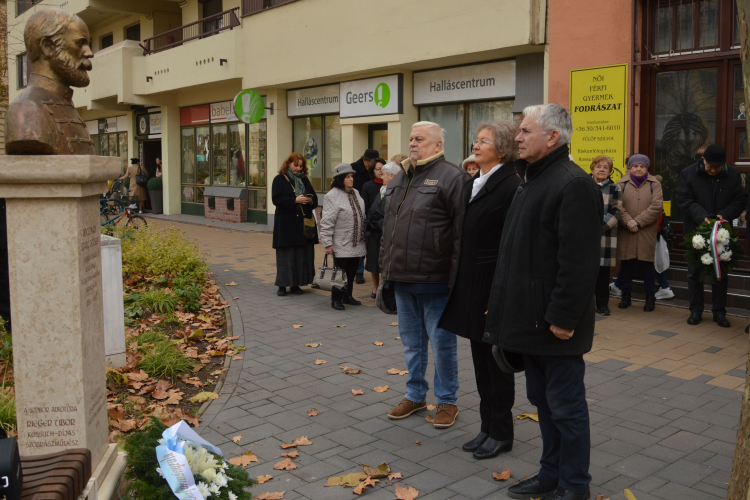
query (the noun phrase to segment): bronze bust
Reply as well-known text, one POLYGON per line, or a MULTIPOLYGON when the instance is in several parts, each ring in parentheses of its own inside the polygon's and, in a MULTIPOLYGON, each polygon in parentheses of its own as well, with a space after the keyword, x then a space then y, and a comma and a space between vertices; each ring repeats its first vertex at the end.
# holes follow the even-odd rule
POLYGON ((31 72, 27 88, 13 101, 8 110, 6 120, 6 152, 10 155, 94 155, 94 146, 86 127, 72 103, 73 90, 69 87, 86 87, 90 80, 87 72, 92 69, 89 31, 84 21, 74 14, 57 9, 46 9, 35 13, 29 18, 24 31, 24 36, 31 72))

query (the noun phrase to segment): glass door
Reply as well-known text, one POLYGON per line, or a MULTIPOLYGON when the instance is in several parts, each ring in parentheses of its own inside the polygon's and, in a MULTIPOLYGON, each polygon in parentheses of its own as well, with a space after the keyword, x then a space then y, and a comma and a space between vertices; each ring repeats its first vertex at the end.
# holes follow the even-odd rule
POLYGON ((368 126, 368 148, 377 150, 379 153, 379 157, 388 160, 388 124, 374 124, 368 126))

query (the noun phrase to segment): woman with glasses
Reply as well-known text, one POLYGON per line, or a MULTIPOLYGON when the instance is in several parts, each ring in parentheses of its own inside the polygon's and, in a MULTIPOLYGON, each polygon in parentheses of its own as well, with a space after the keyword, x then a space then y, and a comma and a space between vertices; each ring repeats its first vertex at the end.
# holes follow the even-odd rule
POLYGON ((602 226, 600 269, 595 286, 596 310, 603 316, 609 316, 611 312, 608 306, 610 293, 609 288, 611 268, 616 266, 618 223, 622 214, 621 188, 610 178, 613 167, 612 159, 604 155, 598 155, 592 162, 590 167, 592 178, 601 188, 604 206, 604 216, 602 226))
POLYGON ((464 189, 464 211, 457 267, 451 279, 449 299, 438 326, 469 340, 480 402, 481 429, 478 435, 462 447, 465 452, 472 452, 475 459, 490 459, 512 448, 514 438, 512 409, 514 402, 514 376, 501 370, 492 355, 492 345, 483 341, 487 307, 498 258, 501 236, 507 213, 514 195, 521 181, 516 172, 514 162, 518 156, 514 127, 510 123, 489 121, 478 124, 476 131, 478 139, 472 146, 474 160, 481 170, 478 174, 467 179, 464 189))

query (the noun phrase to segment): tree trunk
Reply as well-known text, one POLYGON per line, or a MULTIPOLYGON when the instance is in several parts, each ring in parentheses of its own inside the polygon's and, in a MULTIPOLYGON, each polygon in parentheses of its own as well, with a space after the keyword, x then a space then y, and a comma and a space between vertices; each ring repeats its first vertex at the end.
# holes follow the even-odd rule
MULTIPOLYGON (((750 500, 750 375, 750 351, 746 371, 746 381, 740 419, 735 448, 735 452, 732 471, 726 500, 750 500)), ((750 0, 737 0, 739 27, 741 42, 741 50, 740 54, 742 66, 744 85, 745 103, 750 103, 750 48, 748 44, 748 22, 750 22, 750 0)), ((747 130, 750 131, 750 111, 746 115, 747 130)))

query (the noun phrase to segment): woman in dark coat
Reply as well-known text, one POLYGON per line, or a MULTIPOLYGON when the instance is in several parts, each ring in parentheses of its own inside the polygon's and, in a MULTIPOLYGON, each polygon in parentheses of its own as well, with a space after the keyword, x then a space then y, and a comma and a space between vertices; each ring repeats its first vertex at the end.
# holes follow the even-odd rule
POLYGON ((501 371, 492 354, 492 345, 481 341, 485 330, 486 312, 497 261, 501 237, 506 215, 518 187, 521 183, 513 164, 518 155, 513 126, 506 122, 481 122, 477 128, 477 140, 471 148, 481 172, 468 180, 464 189, 465 201, 458 265, 452 280, 449 299, 438 326, 459 336, 469 339, 480 401, 481 431, 475 438, 463 445, 463 451, 472 452, 475 459, 493 458, 502 452, 511 450, 513 443, 513 419, 511 411, 514 403, 514 376, 501 371))
POLYGON ((383 167, 386 163, 384 159, 380 158, 377 158, 374 163, 372 170, 368 170, 372 179, 366 182, 363 186, 360 194, 365 203, 366 212, 369 212, 372 203, 379 197, 381 188, 383 185, 383 167))
POLYGON ((317 229, 309 240, 304 233, 304 219, 313 218, 313 211, 318 205, 318 199, 310 182, 307 177, 308 173, 305 157, 298 153, 292 153, 283 163, 278 175, 274 178, 272 186, 272 201, 276 208, 273 233, 273 247, 276 251, 277 277, 276 276, 277 295, 282 296, 286 295, 286 287, 290 287, 290 293, 303 294, 300 286, 311 284, 315 273, 314 261, 315 255, 314 245, 318 243, 317 229))

